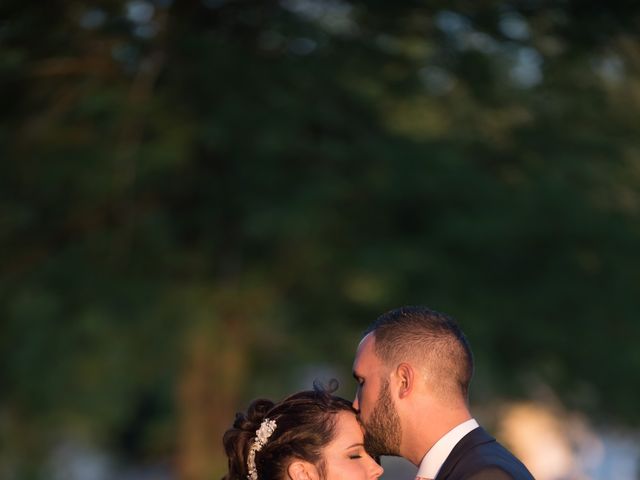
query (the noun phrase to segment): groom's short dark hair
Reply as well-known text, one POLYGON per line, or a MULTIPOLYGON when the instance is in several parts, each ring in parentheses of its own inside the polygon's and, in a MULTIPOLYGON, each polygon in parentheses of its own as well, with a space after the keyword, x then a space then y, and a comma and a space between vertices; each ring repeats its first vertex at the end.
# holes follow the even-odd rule
POLYGON ((383 314, 366 330, 365 335, 373 332, 375 339, 375 352, 385 365, 392 367, 396 364, 408 360, 421 361, 434 377, 435 387, 444 395, 456 392, 467 398, 469 386, 473 373, 473 356, 468 342, 463 332, 453 318, 423 306, 403 306, 383 314))

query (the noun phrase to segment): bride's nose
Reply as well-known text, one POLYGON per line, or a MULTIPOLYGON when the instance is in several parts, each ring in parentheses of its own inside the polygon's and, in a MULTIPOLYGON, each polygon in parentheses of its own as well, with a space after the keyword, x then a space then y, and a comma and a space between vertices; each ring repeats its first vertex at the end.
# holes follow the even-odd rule
POLYGON ((372 479, 376 479, 380 477, 383 473, 384 471, 383 467, 373 460, 373 458, 370 458, 371 466, 370 464, 369 474, 369 478, 372 479))
POLYGON ((359 411, 359 401, 357 393, 352 403, 352 408, 357 411, 359 411))

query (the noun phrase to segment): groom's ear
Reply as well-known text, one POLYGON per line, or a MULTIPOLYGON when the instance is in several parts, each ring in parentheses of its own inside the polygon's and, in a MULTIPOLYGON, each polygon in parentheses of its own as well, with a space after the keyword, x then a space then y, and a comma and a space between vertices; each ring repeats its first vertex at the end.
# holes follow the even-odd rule
POLYGON ((415 377, 415 373, 413 367, 409 364, 404 362, 399 364, 396 368, 396 376, 398 380, 398 395, 400 399, 406 398, 410 394, 414 387, 415 377))
POLYGON ((287 467, 288 480, 319 480, 319 474, 317 468, 312 464, 306 461, 300 460, 295 460, 287 467))

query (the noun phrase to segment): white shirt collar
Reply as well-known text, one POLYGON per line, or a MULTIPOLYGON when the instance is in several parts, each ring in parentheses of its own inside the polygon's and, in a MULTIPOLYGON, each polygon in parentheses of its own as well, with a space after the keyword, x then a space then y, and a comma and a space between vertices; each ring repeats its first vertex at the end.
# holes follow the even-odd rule
POLYGON ((475 419, 470 419, 456 426, 437 441, 426 454, 421 463, 418 472, 418 476, 430 479, 434 479, 447 458, 453 449, 461 439, 471 431, 480 426, 475 419))

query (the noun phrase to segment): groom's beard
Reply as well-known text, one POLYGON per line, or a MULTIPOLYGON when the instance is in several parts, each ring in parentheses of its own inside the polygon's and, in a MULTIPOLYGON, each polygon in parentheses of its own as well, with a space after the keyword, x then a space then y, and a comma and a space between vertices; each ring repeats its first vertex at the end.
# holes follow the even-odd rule
POLYGON ((368 422, 364 424, 365 430, 365 447, 369 454, 375 457, 382 455, 400 456, 401 429, 400 420, 392 400, 389 389, 389 383, 387 380, 382 386, 379 396, 371 416, 368 422))

